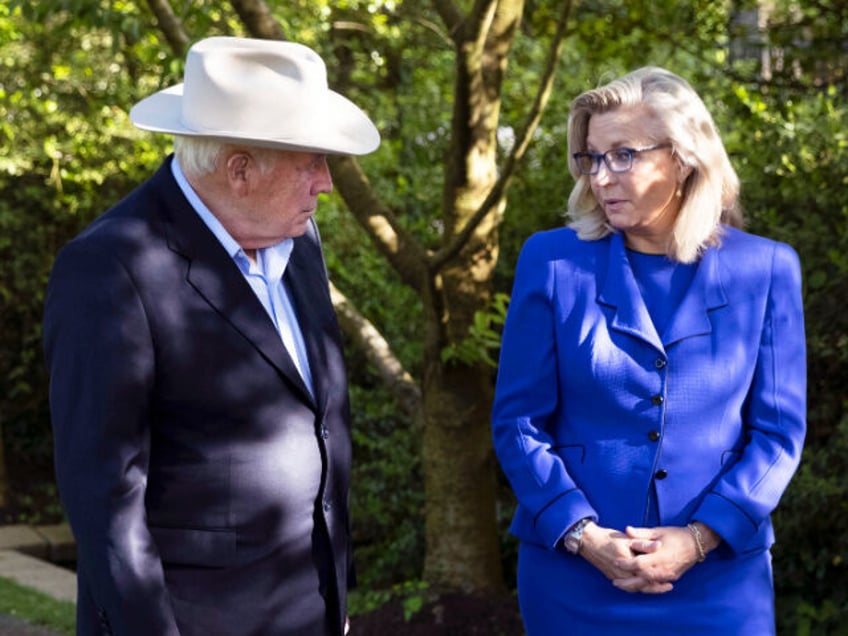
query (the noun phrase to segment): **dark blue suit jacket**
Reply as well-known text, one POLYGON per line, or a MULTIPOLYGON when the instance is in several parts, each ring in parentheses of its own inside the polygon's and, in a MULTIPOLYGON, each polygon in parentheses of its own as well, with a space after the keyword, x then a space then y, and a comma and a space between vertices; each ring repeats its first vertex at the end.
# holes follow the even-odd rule
MULTIPOLYGON (((521 540, 552 549, 570 525, 587 516, 614 529, 644 525, 650 517, 650 493, 655 492, 660 524, 681 526, 698 519, 716 530, 724 540, 724 548, 711 554, 710 559, 726 559, 726 568, 733 568, 737 556, 766 550, 773 541, 771 514, 799 463, 805 431, 806 362, 800 271, 797 254, 788 246, 727 227, 720 246, 706 249, 689 288, 663 334, 656 333, 629 265, 622 236, 617 233, 598 241, 582 241, 568 228, 531 236, 521 253, 504 332, 493 414, 494 446, 519 502, 511 529, 521 540)), ((715 589, 703 583, 716 607, 743 607, 747 599, 731 597, 740 591, 715 589)), ((624 594, 602 580, 595 603, 624 594)), ((766 598, 771 592, 767 579, 748 592, 766 598)), ((683 577, 697 577, 708 570, 695 568, 683 577)), ((549 586, 570 584, 550 580, 549 586)))
POLYGON ((297 240, 285 276, 304 335, 314 382, 315 399, 307 390, 269 317, 229 256, 187 202, 172 177, 169 159, 152 177, 60 251, 51 274, 44 318, 44 345, 51 378, 50 399, 59 490, 78 544, 79 634, 110 633, 144 636, 174 634, 290 635, 341 634, 351 564, 347 501, 351 457, 348 395, 338 327, 329 297, 328 282, 316 226, 297 240))

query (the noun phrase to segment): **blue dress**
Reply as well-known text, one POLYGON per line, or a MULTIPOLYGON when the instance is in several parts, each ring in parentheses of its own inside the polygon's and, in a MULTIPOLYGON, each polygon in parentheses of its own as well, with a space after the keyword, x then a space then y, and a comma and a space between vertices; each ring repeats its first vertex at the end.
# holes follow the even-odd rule
POLYGON ((799 262, 790 246, 726 228, 720 245, 707 249, 695 266, 676 266, 657 257, 628 253, 619 234, 596 241, 582 241, 568 228, 531 236, 521 253, 503 338, 492 421, 494 448, 519 502, 510 531, 519 538, 518 596, 528 636, 607 635, 774 635, 774 608, 770 548, 774 538, 770 515, 797 467, 805 434, 805 350, 799 262), (721 545, 675 583, 673 592, 657 595, 621 592, 586 560, 555 548, 566 528, 587 515, 604 527, 647 526, 684 526, 695 519, 707 524, 724 539, 721 545))

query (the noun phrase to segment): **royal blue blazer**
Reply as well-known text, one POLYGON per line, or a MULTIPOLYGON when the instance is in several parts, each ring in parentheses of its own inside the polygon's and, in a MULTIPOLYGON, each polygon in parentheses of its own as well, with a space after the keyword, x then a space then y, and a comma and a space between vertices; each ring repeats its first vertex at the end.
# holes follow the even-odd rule
POLYGON ((503 336, 492 420, 494 447, 519 503, 510 529, 522 541, 552 548, 571 524, 590 516, 602 526, 623 530, 626 525, 644 526, 649 517, 649 492, 655 488, 660 525, 681 526, 698 519, 724 538, 724 558, 768 548, 774 540, 770 516, 799 463, 805 432, 806 364, 800 268, 796 253, 788 246, 727 227, 720 244, 705 251, 690 286, 663 334, 656 333, 631 271, 622 236, 617 233, 597 241, 581 241, 570 228, 532 235, 521 252, 503 336))

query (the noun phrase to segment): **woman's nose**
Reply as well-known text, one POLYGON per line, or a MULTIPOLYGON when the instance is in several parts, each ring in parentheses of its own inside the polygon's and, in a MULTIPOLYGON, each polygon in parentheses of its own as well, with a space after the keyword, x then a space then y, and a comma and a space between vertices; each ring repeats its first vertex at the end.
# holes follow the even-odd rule
POLYGON ((605 161, 601 161, 597 171, 591 178, 593 182, 599 185, 605 185, 612 181, 615 177, 615 173, 610 170, 605 161))

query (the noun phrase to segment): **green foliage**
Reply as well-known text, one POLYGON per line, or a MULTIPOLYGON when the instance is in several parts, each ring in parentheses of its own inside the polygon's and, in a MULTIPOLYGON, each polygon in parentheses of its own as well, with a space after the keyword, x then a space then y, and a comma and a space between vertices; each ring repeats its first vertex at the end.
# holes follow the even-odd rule
POLYGON ((475 312, 473 321, 468 330, 468 336, 460 342, 449 346, 442 350, 441 355, 442 361, 446 363, 458 363, 472 365, 482 362, 494 369, 497 365, 497 352, 500 347, 500 328, 504 325, 509 299, 509 295, 502 293, 497 293, 492 299, 489 310, 475 312))
POLYGON ((826 440, 844 412, 843 395, 848 376, 848 319, 843 307, 848 291, 848 203, 844 194, 848 178, 848 109, 835 88, 831 87, 801 95, 778 92, 755 92, 737 84, 724 128, 729 148, 743 184, 743 200, 752 230, 791 243, 800 255, 805 283, 805 307, 808 339, 810 443, 817 445, 826 440))
MULTIPOLYGON (((716 118, 743 184, 743 198, 752 231, 786 241, 798 250, 804 271, 810 378, 810 433, 801 469, 776 514, 775 570, 781 634, 845 634, 846 486, 846 409, 843 387, 848 383, 848 316, 841 307, 848 295, 848 123, 845 102, 845 2, 774 2, 766 40, 785 65, 773 67, 771 80, 758 74, 763 32, 755 42, 733 13, 754 3, 602 0, 578 4, 549 108, 513 185, 502 225, 492 307, 477 313, 465 341, 443 352, 445 362, 493 364, 517 252, 530 232, 561 225, 571 181, 566 166, 566 124, 570 99, 587 88, 637 66, 660 63, 692 81, 716 118)), ((16 0, 0 5, 0 286, 0 408, 8 456, 49 464, 51 447, 46 404, 46 378, 40 354, 41 305, 52 258, 62 244, 151 173, 168 149, 168 140, 136 131, 128 122, 127 109, 140 98, 179 79, 183 61, 163 43, 145 3, 126 0, 16 0)), ((449 146, 454 68, 448 35, 427 3, 366 0, 269 2, 287 37, 317 47, 328 61, 331 84, 366 107, 384 135, 380 150, 360 160, 374 187, 424 246, 433 247, 444 230, 439 215, 445 153, 449 146)), ((354 482, 351 502, 360 587, 351 600, 353 614, 401 597, 411 616, 426 590, 415 582, 420 576, 424 547, 420 431, 395 405, 362 354, 347 347, 354 417, 354 482)), ((404 286, 334 195, 322 200, 318 215, 333 281, 385 335, 408 370, 420 377, 422 307, 416 294, 404 286)), ((544 60, 544 46, 561 3, 556 0, 531 0, 505 78, 500 137, 503 157, 522 124, 544 60)), ((190 38, 244 32, 228 2, 171 2, 190 38)), ((505 488, 498 512, 505 561, 514 565, 515 542, 505 532, 514 503, 505 488)))
MULTIPOLYGON (((0 276, 0 402, 8 462, 11 455, 26 456, 29 461, 46 466, 51 465, 51 445, 45 396, 47 380, 40 349, 41 314, 47 277, 56 250, 96 215, 132 188, 158 151, 140 141, 138 133, 130 127, 125 112, 113 104, 128 101, 133 87, 111 56, 110 36, 96 29, 74 32, 74 39, 56 36, 55 46, 40 46, 48 31, 44 23, 26 21, 17 12, 2 18, 0 51, 0 143, 0 256, 5 265, 0 276)), ((62 19, 51 14, 48 23, 62 19)))
POLYGON ((24 524, 33 526, 54 524, 65 516, 59 498, 56 485, 51 480, 32 484, 27 491, 16 496, 16 507, 22 510, 13 520, 14 523, 24 524))
POLYGON ((76 618, 76 604, 66 601, 58 601, 49 596, 18 584, 8 579, 0 578, 0 614, 9 615, 34 625, 44 626, 63 634, 71 636, 75 634, 76 618))
POLYGON ((409 621, 417 612, 421 610, 428 600, 429 586, 425 581, 411 580, 393 585, 387 589, 365 590, 356 589, 350 592, 348 608, 351 616, 355 616, 373 611, 380 608, 396 599, 400 599, 402 603, 405 621, 409 621))
POLYGON ((848 526, 848 411, 836 427, 827 444, 807 448, 800 468, 775 515, 775 522, 778 539, 774 552, 775 583, 778 602, 778 617, 783 633, 799 636, 838 636, 848 632, 848 588, 843 584, 848 578, 848 542, 845 538, 845 530, 848 526))
POLYGON ((354 383, 350 386, 353 417, 354 466, 351 505, 358 581, 365 590, 386 588, 398 581, 413 579, 420 574, 423 559, 424 501, 420 457, 420 430, 410 426, 382 387, 374 384, 374 378, 362 372, 366 366, 354 355, 349 366, 353 371, 354 383))
POLYGON ((417 295, 410 289, 402 285, 396 273, 382 257, 372 249, 368 239, 351 214, 346 211, 338 197, 333 196, 323 199, 319 204, 317 218, 325 248, 325 255, 331 280, 348 297, 356 300, 357 309, 373 323, 389 342, 395 344, 394 353, 411 373, 417 374, 420 364, 422 347, 416 335, 421 321, 421 303, 417 295))

